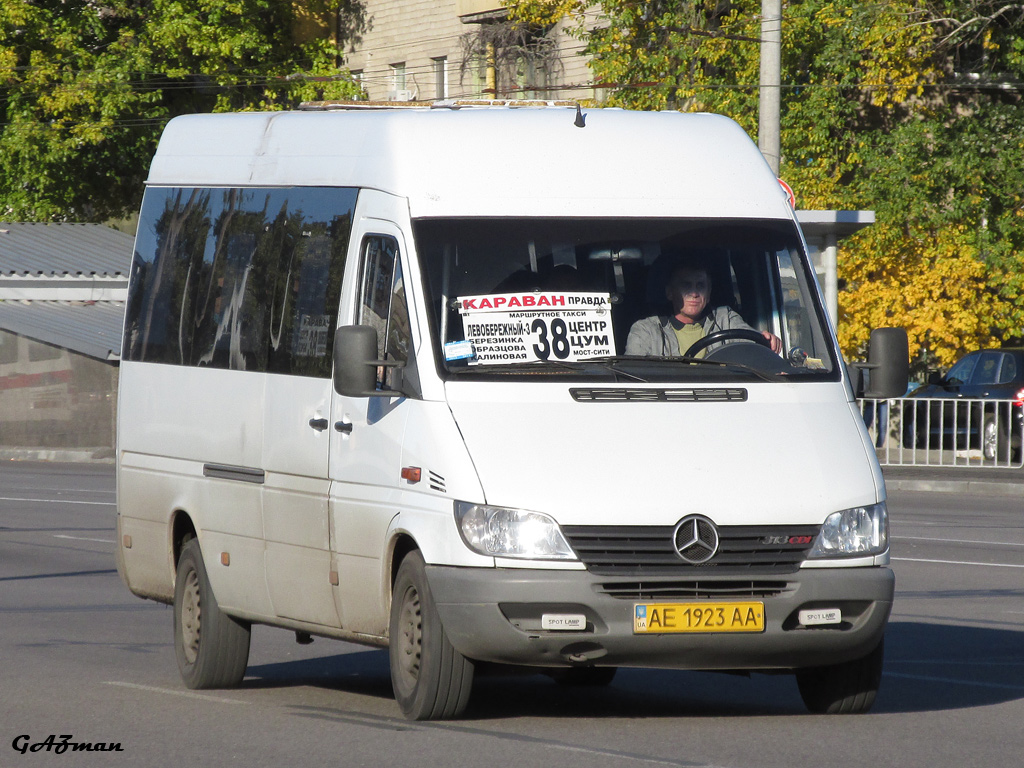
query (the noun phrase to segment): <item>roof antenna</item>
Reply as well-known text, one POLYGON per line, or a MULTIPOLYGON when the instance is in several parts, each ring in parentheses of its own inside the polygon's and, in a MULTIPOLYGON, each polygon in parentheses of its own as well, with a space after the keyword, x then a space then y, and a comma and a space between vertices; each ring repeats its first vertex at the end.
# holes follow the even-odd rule
POLYGON ((585 128, 585 117, 581 111, 581 107, 579 103, 577 103, 577 107, 576 116, 574 121, 574 125, 579 128, 585 128))

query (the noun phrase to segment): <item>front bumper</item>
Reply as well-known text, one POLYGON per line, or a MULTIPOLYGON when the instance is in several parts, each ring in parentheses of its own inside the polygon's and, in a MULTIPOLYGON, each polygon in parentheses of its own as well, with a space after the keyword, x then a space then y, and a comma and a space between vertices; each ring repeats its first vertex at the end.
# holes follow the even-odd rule
MULTIPOLYGON (((547 667, 582 665, 619 666, 719 670, 775 670, 834 664, 859 658, 872 651, 882 637, 891 608, 894 591, 894 572, 884 567, 805 569, 769 579, 783 588, 758 592, 767 580, 740 576, 724 576, 701 580, 719 590, 731 586, 732 599, 714 598, 714 602, 762 600, 765 607, 765 630, 758 633, 633 634, 633 615, 635 603, 701 602, 690 597, 630 598, 630 585, 639 581, 593 575, 586 571, 464 568, 428 565, 427 576, 443 626, 453 646, 466 657, 481 661, 547 667), (587 628, 581 631, 541 630, 542 614, 584 614, 587 628), (840 608, 844 620, 839 624, 805 627, 798 622, 799 610, 840 608), (751 596, 735 596, 748 585, 753 585, 751 596)), ((655 587, 664 596, 666 589, 692 590, 696 581, 684 583, 674 579, 648 578, 640 585, 645 591, 655 587)))

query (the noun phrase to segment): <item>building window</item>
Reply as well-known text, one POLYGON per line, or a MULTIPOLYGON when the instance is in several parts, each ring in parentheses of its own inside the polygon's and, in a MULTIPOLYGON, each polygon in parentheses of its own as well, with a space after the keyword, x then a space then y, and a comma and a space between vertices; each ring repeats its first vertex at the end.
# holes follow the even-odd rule
POLYGON ((359 88, 361 92, 361 98, 367 98, 363 70, 353 70, 349 72, 353 81, 359 88))
POLYGON ((449 93, 448 78, 448 62, 447 57, 438 57, 432 59, 435 84, 435 95, 436 99, 441 100, 448 98, 449 93))
POLYGON ((406 88, 406 66, 405 62, 390 64, 391 86, 391 90, 395 92, 405 90, 406 88))

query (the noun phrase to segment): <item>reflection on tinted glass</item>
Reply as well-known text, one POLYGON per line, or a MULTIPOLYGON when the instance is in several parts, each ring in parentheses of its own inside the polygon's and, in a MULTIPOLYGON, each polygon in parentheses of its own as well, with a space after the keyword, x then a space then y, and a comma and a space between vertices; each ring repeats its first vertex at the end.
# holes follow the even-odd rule
POLYGON ((1003 362, 1001 367, 999 383, 1010 383, 1017 377, 1017 370, 1016 361, 1013 355, 1007 354, 1003 356, 1003 362))
MULTIPOLYGON (((371 235, 364 239, 362 250, 363 256, 363 286, 359 322, 377 329, 378 358, 403 362, 408 361, 411 346, 409 313, 397 240, 391 237, 382 235, 371 235)), ((394 369, 386 368, 378 382, 384 388, 391 388, 394 369)))
POLYGON ((1003 355, 993 352, 987 352, 981 354, 974 372, 972 380, 972 384, 983 385, 995 384, 997 380, 999 364, 1003 355))
POLYGON ((387 336, 387 321, 389 313, 392 284, 397 254, 397 245, 392 238, 380 236, 371 236, 364 239, 363 252, 363 281, 362 300, 359 321, 361 325, 368 325, 376 329, 378 344, 378 357, 383 358, 387 336))
POLYGON ((964 384, 970 381, 973 369, 978 359, 978 355, 969 355, 957 363, 948 373, 946 378, 950 383, 959 384, 964 384))
POLYGON ((357 190, 326 188, 256 189, 194 189, 152 188, 147 191, 141 217, 127 311, 124 359, 325 377, 330 375, 330 353, 357 190))

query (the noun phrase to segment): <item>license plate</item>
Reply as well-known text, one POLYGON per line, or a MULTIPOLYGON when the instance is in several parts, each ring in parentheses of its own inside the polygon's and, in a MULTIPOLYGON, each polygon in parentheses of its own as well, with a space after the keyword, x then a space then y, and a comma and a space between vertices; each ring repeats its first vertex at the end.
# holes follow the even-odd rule
POLYGON ((654 603, 634 604, 634 633, 670 633, 693 632, 718 633, 764 632, 764 602, 702 603, 654 603))

